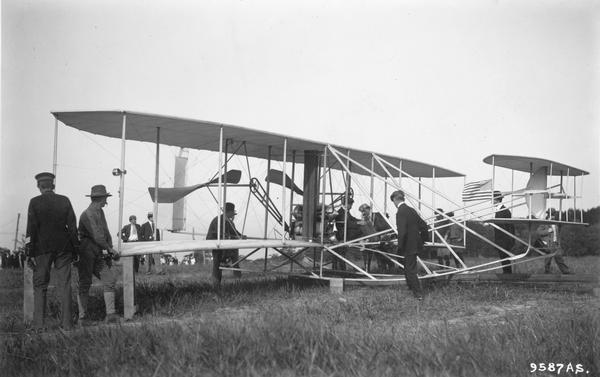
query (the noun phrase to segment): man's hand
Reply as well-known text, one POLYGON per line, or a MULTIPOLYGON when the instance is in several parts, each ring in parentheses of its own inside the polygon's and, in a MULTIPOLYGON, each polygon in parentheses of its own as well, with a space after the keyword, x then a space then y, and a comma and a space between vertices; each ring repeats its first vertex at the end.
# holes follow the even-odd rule
POLYGON ((119 252, 113 248, 111 248, 109 252, 111 255, 113 260, 118 261, 120 258, 120 252, 119 252))
POLYGON ((72 265, 77 268, 78 268, 80 261, 80 256, 78 252, 74 252, 73 254, 72 252, 72 265))
POLYGON ((31 270, 35 271, 36 266, 35 257, 27 257, 27 265, 31 270))

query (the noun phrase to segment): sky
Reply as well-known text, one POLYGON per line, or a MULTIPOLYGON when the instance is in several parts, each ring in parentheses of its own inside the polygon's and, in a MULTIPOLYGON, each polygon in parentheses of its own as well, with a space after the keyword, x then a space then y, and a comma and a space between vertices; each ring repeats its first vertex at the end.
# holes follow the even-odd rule
MULTIPOLYGON (((468 182, 491 177, 491 168, 481 160, 489 154, 511 154, 551 159, 589 171, 578 206, 589 208, 600 204, 600 178, 598 108, 600 63, 598 57, 599 1, 218 1, 4 1, 1 10, 1 38, 0 217, 0 246, 12 247, 18 212, 23 233, 28 200, 38 194, 33 176, 42 171, 52 171, 54 120, 51 111, 96 110, 129 110, 226 123, 404 157, 441 166, 466 174, 468 182)), ((118 181, 110 172, 119 165, 120 141, 84 133, 60 124, 59 128, 57 192, 69 196, 78 215, 86 208, 91 185, 104 183, 113 195, 106 210, 110 228, 117 230, 118 181)), ((125 217, 134 212, 141 221, 153 207, 145 188, 154 184, 154 144, 129 142, 126 149, 127 164, 125 217)), ((202 192, 189 199, 188 226, 204 231, 216 210, 209 193, 202 192)), ((216 168, 216 155, 192 150, 189 161, 188 184, 208 180, 216 168)), ((161 147, 160 186, 172 186, 174 147, 161 147)), ((459 196, 463 181, 437 184, 454 198, 459 196)), ((510 189, 510 171, 497 171, 500 187, 510 189)), ((168 224, 169 210, 161 205, 158 223, 168 224)), ((247 192, 232 196, 243 208, 247 192)), ((249 216, 261 217, 261 210, 252 207, 249 216)), ((258 170, 265 162, 253 162, 258 170)))

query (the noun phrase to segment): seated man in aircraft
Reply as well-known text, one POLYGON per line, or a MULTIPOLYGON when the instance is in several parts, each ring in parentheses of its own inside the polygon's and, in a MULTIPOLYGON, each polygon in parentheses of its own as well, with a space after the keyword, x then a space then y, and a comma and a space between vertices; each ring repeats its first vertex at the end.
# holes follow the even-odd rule
MULTIPOLYGON (((514 235, 515 231, 513 224, 498 224, 498 227, 504 230, 505 232, 496 228, 494 230, 494 241, 497 245, 505 250, 510 251, 515 243, 515 239, 509 235, 509 234, 514 235)), ((512 218, 511 212, 502 203, 503 196, 500 191, 494 191, 493 196, 494 194, 495 217, 496 219, 505 218, 512 218)), ((512 265, 510 261, 502 261, 503 273, 508 274, 512 273, 512 265)), ((498 254, 501 260, 509 257, 502 250, 498 249, 498 254)))
MULTIPOLYGON (((569 268, 565 263, 563 257, 563 250, 560 244, 560 230, 557 224, 553 224, 549 225, 543 224, 538 227, 537 232, 539 238, 537 242, 541 250, 550 253, 557 253, 552 257, 546 258, 545 263, 545 273, 551 273, 551 264, 553 258, 562 274, 570 274, 569 268)), ((546 218, 550 220, 558 220, 558 213, 550 209, 546 213, 546 218)))
MULTIPOLYGON (((142 230, 140 225, 136 223, 137 219, 135 215, 131 215, 129 218, 130 223, 124 226, 121 231, 121 238, 123 242, 136 242, 142 240, 142 230)), ((140 256, 136 255, 133 258, 133 262, 134 272, 138 274, 140 262, 140 256)))
MULTIPOLYGON (((354 201, 352 198, 347 198, 347 208, 345 208, 346 200, 342 198, 342 204, 341 208, 337 210, 337 214, 335 218, 336 230, 336 239, 341 243, 362 237, 362 233, 358 219, 351 215, 350 211, 352 208, 354 201)), ((346 271, 346 263, 334 257, 332 268, 336 270, 346 271)), ((336 249, 338 254, 345 257, 348 247, 344 246, 336 249)))
MULTIPOLYGON (((220 268, 223 264, 236 268, 240 267, 238 262, 239 256, 239 249, 216 249, 212 251, 213 262, 212 275, 213 284, 217 289, 220 285, 222 277, 222 272, 220 268)), ((221 217, 220 221, 221 239, 227 240, 230 239, 246 239, 246 236, 241 234, 236 228, 233 221, 237 213, 234 204, 229 202, 225 204, 225 214, 221 217)), ((218 226, 219 216, 216 216, 210 223, 206 239, 211 240, 218 239, 218 226)), ((233 275, 238 278, 241 277, 241 271, 234 271, 233 275)))
MULTIPOLYGON (((362 216, 362 220, 358 222, 361 226, 362 235, 365 235, 377 233, 391 228, 390 226, 381 213, 377 212, 373 213, 370 205, 365 203, 358 208, 362 216)), ((381 272, 391 269, 391 263, 388 258, 378 253, 376 257, 378 268, 381 272)), ((388 252, 384 249, 386 245, 385 241, 390 241, 390 235, 386 234, 367 239, 370 241, 379 241, 380 245, 376 247, 381 251, 388 252)), ((372 260, 373 252, 368 251, 363 253, 363 258, 367 272, 369 272, 372 260)))

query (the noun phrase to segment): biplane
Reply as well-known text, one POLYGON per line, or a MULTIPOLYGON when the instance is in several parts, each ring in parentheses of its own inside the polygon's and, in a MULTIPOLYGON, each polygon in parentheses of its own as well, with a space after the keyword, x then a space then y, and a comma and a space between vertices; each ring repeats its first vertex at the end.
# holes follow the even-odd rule
MULTIPOLYGON (((264 208, 263 234, 251 235, 244 239, 223 239, 220 221, 217 240, 168 240, 138 243, 118 243, 122 257, 147 254, 204 251, 216 249, 240 249, 244 255, 238 262, 264 253, 264 268, 253 272, 285 274, 323 280, 342 279, 349 284, 381 285, 396 284, 404 280, 398 269, 383 273, 371 271, 344 251, 375 255, 391 265, 402 269, 403 258, 394 252, 395 224, 388 218, 388 192, 398 189, 404 190, 409 204, 419 211, 431 227, 430 247, 447 248, 460 264, 455 268, 440 265, 424 258, 417 259, 422 271, 420 279, 499 268, 499 261, 468 267, 456 250, 463 248, 467 232, 496 248, 495 243, 467 226, 467 220, 483 219, 493 213, 493 208, 475 209, 457 202, 435 186, 440 179, 465 178, 462 174, 449 169, 413 160, 289 136, 219 123, 126 111, 79 111, 75 112, 53 112, 56 130, 59 122, 85 132, 121 139, 121 164, 113 172, 119 179, 119 230, 122 226, 126 166, 125 153, 127 140, 156 143, 156 168, 155 185, 148 190, 154 205, 154 218, 158 219, 158 203, 180 203, 183 198, 205 188, 216 188, 214 210, 215 216, 222 216, 230 190, 241 187, 248 190, 264 208), (218 153, 219 162, 215 174, 204 183, 175 187, 158 187, 158 167, 160 144, 218 153), (343 211, 343 220, 336 223, 335 218, 341 207, 348 209, 351 200, 362 199, 386 225, 376 230, 348 233, 350 210, 343 211), (259 175, 251 174, 249 162, 246 173, 230 168, 228 163, 235 154, 267 161, 267 170, 259 175), (451 244, 443 235, 444 227, 457 226, 464 235, 462 245, 451 244), (453 204, 454 217, 439 211, 436 206, 436 197, 453 204), (267 268, 267 249, 282 257, 284 262, 267 268), (278 228, 277 237, 268 237, 269 223, 278 228), (346 268, 339 270, 335 261, 341 261, 346 268), (341 174, 342 184, 332 178, 341 174), (272 167, 275 162, 281 165, 281 171, 272 167), (273 201, 276 191, 282 202, 273 201), (431 193, 431 199, 425 198, 423 191, 431 193), (299 170, 303 176, 297 179, 299 170)), ((554 163, 547 169, 541 161, 532 159, 527 171, 532 172, 532 182, 526 189, 510 193, 530 204, 530 222, 540 209, 539 197, 565 200, 577 197, 566 194, 561 185, 546 187, 544 178, 565 171, 566 176, 583 175, 581 170, 554 163)), ((123 258, 124 316, 130 319, 134 313, 134 276, 130 258, 123 258)), ((501 166, 523 171, 523 165, 505 156, 492 156, 494 166, 501 166)), ((521 257, 505 250, 511 261, 521 257)))

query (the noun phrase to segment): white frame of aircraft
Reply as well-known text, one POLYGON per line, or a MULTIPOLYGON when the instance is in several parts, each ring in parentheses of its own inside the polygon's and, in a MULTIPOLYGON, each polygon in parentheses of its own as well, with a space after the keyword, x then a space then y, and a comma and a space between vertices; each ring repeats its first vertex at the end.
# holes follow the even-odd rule
MULTIPOLYGON (((309 219, 312 213, 316 213, 319 193, 321 197, 321 215, 325 216, 326 205, 327 189, 327 178, 334 164, 346 174, 346 191, 344 197, 347 205, 353 173, 370 177, 370 188, 363 187, 356 179, 355 185, 365 196, 369 195, 371 207, 385 213, 386 208, 379 209, 373 197, 373 183, 376 179, 384 183, 386 197, 388 184, 392 189, 403 189, 403 178, 418 184, 418 196, 404 189, 408 201, 420 212, 421 206, 428 208, 451 224, 457 224, 463 231, 463 247, 467 232, 505 253, 509 257, 484 264, 468 267, 454 249, 462 246, 451 245, 440 235, 435 218, 422 217, 433 225, 432 232, 441 240, 441 244, 430 243, 430 246, 447 247, 454 258, 460 260, 461 268, 444 267, 441 271, 429 268, 438 264, 417 259, 426 273, 421 279, 464 273, 479 272, 500 268, 503 260, 511 260, 514 264, 532 249, 541 255, 534 259, 551 257, 531 245, 531 231, 527 242, 511 234, 516 241, 528 246, 526 253, 516 255, 507 250, 501 249, 497 244, 469 228, 466 223, 467 219, 482 219, 492 214, 494 209, 470 210, 470 205, 462 206, 435 188, 436 179, 443 177, 460 177, 464 175, 442 168, 401 158, 388 156, 254 130, 214 123, 125 111, 89 112, 53 112, 55 122, 53 172, 56 173, 57 161, 58 122, 78 129, 111 137, 118 137, 114 125, 116 117, 121 117, 121 156, 120 167, 115 173, 119 178, 119 212, 118 229, 122 229, 125 182, 126 150, 128 115, 148 124, 147 130, 155 129, 156 154, 154 192, 158 192, 161 128, 170 121, 180 123, 183 130, 194 126, 219 128, 218 149, 205 148, 219 153, 217 216, 224 215, 224 206, 227 199, 227 172, 228 148, 234 139, 224 135, 224 129, 258 137, 266 137, 281 141, 283 170, 281 186, 281 239, 267 239, 269 209, 265 207, 265 226, 263 239, 229 240, 221 239, 221 224, 217 221, 217 239, 197 241, 159 241, 130 244, 123 244, 119 236, 117 246, 123 257, 147 254, 220 249, 254 249, 238 262, 265 248, 264 272, 274 272, 283 266, 290 265, 288 274, 323 280, 339 279, 339 276, 329 276, 323 267, 326 253, 344 262, 356 271, 355 276, 345 277, 344 281, 353 284, 380 285, 395 284, 406 279, 402 276, 370 273, 335 251, 344 246, 359 247, 365 252, 378 253, 402 268, 398 255, 381 251, 371 246, 366 239, 397 231, 387 219, 391 229, 351 240, 346 239, 330 246, 325 239, 325 221, 321 221, 320 240, 313 239, 305 240, 286 239, 286 221, 288 213, 291 222, 294 189, 291 189, 289 203, 286 194, 287 158, 290 153, 288 141, 311 148, 304 149, 305 179, 304 204, 308 196, 313 204, 305 205, 304 216, 309 219), (313 269, 307 268, 297 260, 309 248, 320 248, 319 269, 315 270, 317 261, 313 260, 313 269), (462 216, 451 217, 437 210, 435 203, 436 195, 457 206, 454 211, 462 211, 462 216), (267 251, 270 247, 288 260, 267 271, 267 251), (431 203, 426 202, 421 195, 422 188, 429 190, 432 196, 431 203), (113 122, 112 128, 99 126, 108 116, 113 122), (421 176, 433 179, 430 187, 420 180, 421 176), (300 266, 302 274, 293 271, 294 264, 300 266), (411 168, 420 170, 419 176, 410 173, 411 168), (311 164, 308 174, 314 175, 307 178, 307 164, 311 164), (370 167, 365 166, 370 160, 370 167)), ((135 289, 132 258, 123 258, 124 318, 132 318, 135 312, 134 299, 135 289)), ((268 145, 267 160, 267 172, 271 167, 273 145, 268 145)), ((294 178, 297 148, 292 151, 292 183, 294 178)), ((154 198, 154 220, 158 221, 158 193, 154 198)), ((150 141, 147 133, 132 140, 150 141)), ((269 201, 271 183, 267 180, 266 196, 269 201)), ((264 158, 254 150, 252 157, 264 158)), ((246 141, 236 140, 240 145, 246 147, 246 141)), ((313 217, 306 226, 315 226, 313 217)), ((195 148, 192 144, 178 147, 195 148)), ((495 164, 492 179, 495 180, 495 164)), ((176 145, 168 140, 167 145, 176 145)), ((246 159, 250 155, 246 149, 246 159)))

